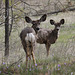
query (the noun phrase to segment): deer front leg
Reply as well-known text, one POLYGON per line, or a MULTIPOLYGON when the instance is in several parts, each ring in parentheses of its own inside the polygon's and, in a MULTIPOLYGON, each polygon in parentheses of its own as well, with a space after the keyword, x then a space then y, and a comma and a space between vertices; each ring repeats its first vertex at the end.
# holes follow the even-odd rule
POLYGON ((49 54, 49 52, 50 44, 47 43, 45 44, 47 52, 47 58, 49 54))

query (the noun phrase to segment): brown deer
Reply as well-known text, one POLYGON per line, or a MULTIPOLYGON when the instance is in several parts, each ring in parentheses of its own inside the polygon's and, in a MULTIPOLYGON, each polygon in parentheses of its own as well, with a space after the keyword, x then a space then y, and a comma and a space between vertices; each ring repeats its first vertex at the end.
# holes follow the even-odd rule
POLYGON ((61 25, 62 23, 63 25, 65 21, 63 20, 65 19, 61 19, 59 23, 58 21, 57 24, 54 20, 50 20, 51 25, 54 25, 56 27, 52 30, 40 28, 37 34, 38 38, 37 39, 37 43, 44 44, 45 44, 47 52, 47 57, 49 54, 49 49, 52 43, 53 45, 56 41, 58 37, 58 32, 61 25))
POLYGON ((26 54, 26 69, 28 66, 28 57, 29 59, 29 66, 31 66, 30 61, 31 63, 31 56, 32 54, 33 61, 36 67, 36 63, 34 53, 36 43, 37 33, 38 29, 39 30, 40 23, 44 21, 45 21, 47 16, 45 14, 38 20, 34 20, 36 21, 31 20, 27 15, 25 18, 26 22, 28 23, 32 23, 32 27, 27 27, 25 28, 21 31, 20 36, 23 47, 26 54))

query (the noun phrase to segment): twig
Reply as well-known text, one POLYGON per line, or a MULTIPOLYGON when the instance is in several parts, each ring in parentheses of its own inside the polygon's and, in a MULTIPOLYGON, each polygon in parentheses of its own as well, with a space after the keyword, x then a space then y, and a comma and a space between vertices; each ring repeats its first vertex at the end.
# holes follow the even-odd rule
POLYGON ((0 25, 4 24, 6 22, 2 22, 1 24, 0 22, 0 25))
POLYGON ((14 65, 19 64, 19 62, 23 62, 20 60, 24 59, 21 57, 19 60, 13 63, 8 67, 10 67, 14 65))
POLYGON ((22 0, 19 0, 22 2, 28 5, 29 6, 37 6, 35 7, 40 6, 42 5, 31 5, 26 2, 22 0))

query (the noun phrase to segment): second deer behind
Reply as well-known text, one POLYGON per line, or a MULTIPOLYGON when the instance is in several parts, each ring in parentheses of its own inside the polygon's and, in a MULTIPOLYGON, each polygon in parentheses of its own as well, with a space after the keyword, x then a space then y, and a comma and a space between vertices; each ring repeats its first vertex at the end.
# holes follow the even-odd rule
POLYGON ((55 22, 54 20, 50 20, 50 24, 55 26, 56 27, 52 30, 48 29, 44 29, 42 28, 39 30, 37 34, 38 34, 38 36, 37 43, 44 44, 45 44, 47 52, 47 57, 49 54, 49 49, 52 43, 53 44, 54 44, 58 38, 58 33, 61 25, 64 24, 65 20, 64 22, 64 19, 61 19, 60 22, 55 22))

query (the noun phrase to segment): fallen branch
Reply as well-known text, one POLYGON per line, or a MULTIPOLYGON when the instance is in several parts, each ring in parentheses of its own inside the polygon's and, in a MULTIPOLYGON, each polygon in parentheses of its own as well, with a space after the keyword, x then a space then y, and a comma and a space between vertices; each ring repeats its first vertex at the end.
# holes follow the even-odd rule
MULTIPOLYGON (((57 14, 61 12, 71 11, 75 11, 75 8, 70 8, 68 9, 67 9, 56 11, 48 13, 45 14, 57 14)), ((43 13, 40 13, 36 14, 31 16, 38 16, 43 15, 43 13)))

